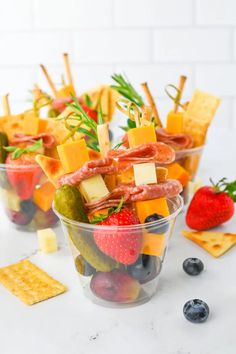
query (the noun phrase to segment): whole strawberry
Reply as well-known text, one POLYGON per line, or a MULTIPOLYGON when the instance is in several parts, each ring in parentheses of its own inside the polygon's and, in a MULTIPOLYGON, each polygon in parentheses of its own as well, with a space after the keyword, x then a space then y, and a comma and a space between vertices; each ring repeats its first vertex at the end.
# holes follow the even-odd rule
POLYGON ((233 216, 234 212, 234 203, 236 200, 236 181, 227 183, 225 177, 216 184, 210 179, 212 186, 205 186, 199 189, 195 194, 191 202, 187 211, 186 218, 186 222, 189 227, 196 230, 200 231, 207 230, 222 224, 227 221, 233 216))
POLYGON ((140 223, 139 220, 132 210, 127 209, 126 207, 121 210, 115 211, 104 220, 96 224, 102 226, 111 226, 111 230, 107 229, 99 230, 95 228, 94 235, 94 239, 97 245, 102 252, 119 262, 125 265, 129 265, 134 263, 137 259, 140 253, 142 241, 142 233, 137 230, 127 228, 126 230, 120 230, 115 226, 125 226, 136 225, 140 223))

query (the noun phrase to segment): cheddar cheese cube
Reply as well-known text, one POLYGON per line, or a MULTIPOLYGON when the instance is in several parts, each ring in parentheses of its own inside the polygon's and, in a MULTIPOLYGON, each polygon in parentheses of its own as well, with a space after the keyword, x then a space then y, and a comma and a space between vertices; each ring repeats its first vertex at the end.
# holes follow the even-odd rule
POLYGON ((183 187, 187 185, 190 179, 190 175, 189 174, 181 165, 177 163, 170 164, 172 165, 167 166, 168 172, 168 178, 172 179, 176 179, 181 183, 183 187))
POLYGON ((46 229, 38 230, 37 233, 38 238, 39 250, 44 253, 51 253, 57 251, 58 248, 57 243, 56 235, 54 231, 51 229, 50 228, 46 229))
POLYGON ((127 133, 129 144, 130 148, 135 147, 139 145, 147 143, 155 142, 157 141, 156 136, 155 128, 152 124, 151 126, 146 126, 130 129, 127 133))
POLYGON ((166 198, 160 198, 156 199, 142 201, 139 201, 135 202, 135 207, 137 215, 141 223, 144 223, 147 216, 149 216, 155 213, 156 213, 164 217, 168 216, 169 214, 169 210, 166 198))
POLYGON ((44 183, 44 184, 34 191, 34 195, 33 196, 34 202, 39 208, 45 212, 46 212, 52 207, 53 197, 54 199, 55 188, 53 184, 48 181, 49 182, 44 183))
POLYGON ((63 98, 64 97, 70 97, 71 95, 75 96, 76 95, 74 87, 72 85, 68 85, 66 86, 61 89, 57 91, 57 97, 63 98))
POLYGON ((157 183, 157 179, 155 163, 139 163, 141 164, 137 164, 133 165, 134 173, 135 185, 138 186, 146 184, 152 184, 157 183))
POLYGON ((39 135, 41 133, 47 132, 46 131, 48 125, 48 121, 45 119, 41 119, 40 117, 39 122, 38 131, 39 135))
POLYGON ((104 177, 104 181, 107 187, 110 192, 116 187, 116 175, 114 174, 112 175, 105 175, 104 177))
POLYGON ((165 244, 165 236, 161 234, 147 233, 147 232, 143 234, 143 241, 141 251, 140 253, 143 254, 153 256, 162 256, 164 252, 165 244))
POLYGON ((128 183, 126 184, 133 182, 134 180, 134 172, 133 168, 131 168, 117 175, 117 183, 128 183))
POLYGON ((79 185, 79 189, 84 198, 85 198, 86 202, 90 202, 103 197, 108 194, 109 194, 109 191, 101 175, 95 175, 91 177, 82 181, 79 185))
POLYGON ((167 116, 166 129, 167 133, 174 134, 174 133, 178 134, 183 132, 183 112, 175 112, 171 111, 167 116))
POLYGON ((34 135, 38 134, 40 118, 36 116, 34 112, 30 111, 31 112, 26 112, 24 115, 23 126, 23 130, 24 134, 29 135, 34 135))
POLYGON ((74 172, 76 170, 82 167, 83 164, 89 160, 89 155, 87 147, 84 139, 80 139, 82 140, 75 141, 57 146, 57 150, 63 167, 66 173, 74 172))
POLYGON ((160 183, 166 181, 166 180, 168 176, 168 169, 164 167, 158 167, 156 168, 157 182, 160 183))

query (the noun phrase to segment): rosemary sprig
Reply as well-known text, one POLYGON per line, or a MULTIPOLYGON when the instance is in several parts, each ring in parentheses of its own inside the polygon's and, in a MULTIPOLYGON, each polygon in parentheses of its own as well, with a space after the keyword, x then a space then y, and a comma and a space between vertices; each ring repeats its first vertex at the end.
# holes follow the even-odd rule
POLYGON ((85 94, 85 104, 90 108, 92 108, 93 104, 91 97, 87 94, 85 94))
POLYGON ((8 146, 3 148, 8 152, 12 153, 12 160, 15 160, 19 158, 24 154, 34 152, 41 148, 43 146, 43 142, 41 138, 40 140, 37 141, 32 145, 26 148, 21 148, 14 146, 8 146))
POLYGON ((144 102, 142 98, 129 81, 129 80, 120 74, 114 74, 110 77, 116 82, 116 85, 111 85, 111 87, 121 94, 124 97, 133 102, 140 107, 144 106, 144 102))

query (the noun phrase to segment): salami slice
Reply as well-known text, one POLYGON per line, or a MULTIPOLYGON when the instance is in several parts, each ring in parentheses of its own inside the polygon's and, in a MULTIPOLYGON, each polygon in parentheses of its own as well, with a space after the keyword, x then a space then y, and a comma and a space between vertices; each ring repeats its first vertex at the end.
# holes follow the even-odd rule
POLYGON ((121 150, 110 150, 108 153, 108 157, 118 160, 118 171, 123 171, 128 169, 135 163, 139 163, 152 162, 164 165, 169 164, 174 161, 175 157, 175 153, 173 149, 169 146, 161 142, 154 143, 149 143, 140 145, 134 148, 130 148, 125 150, 119 149, 121 150))
POLYGON ((113 174, 116 172, 116 168, 113 164, 113 159, 109 158, 103 158, 105 159, 95 160, 91 160, 87 162, 78 170, 74 172, 66 174, 60 177, 58 181, 59 186, 61 186, 65 184, 73 185, 77 185, 82 181, 92 176, 99 174, 104 174, 108 175, 113 174))
POLYGON ((148 200, 165 197, 170 198, 177 196, 182 190, 182 186, 180 182, 176 180, 166 180, 165 182, 157 184, 144 185, 140 186, 135 186, 132 184, 125 184, 121 185, 116 188, 110 193, 104 197, 92 202, 84 204, 89 213, 109 207, 118 205, 121 197, 123 197, 126 203, 140 201, 144 200, 148 200))
POLYGON ((15 144, 25 143, 23 142, 28 143, 26 142, 34 143, 38 140, 42 139, 43 143, 43 146, 46 148, 51 148, 53 147, 55 143, 55 139, 53 135, 49 133, 43 133, 35 135, 16 134, 14 135, 15 139, 12 142, 13 146, 15 144))

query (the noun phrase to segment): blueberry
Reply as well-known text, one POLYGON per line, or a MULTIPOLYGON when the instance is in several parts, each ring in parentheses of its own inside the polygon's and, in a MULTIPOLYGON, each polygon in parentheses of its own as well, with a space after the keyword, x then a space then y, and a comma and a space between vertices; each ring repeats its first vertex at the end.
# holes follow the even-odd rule
POLYGON ((27 225, 31 222, 32 218, 27 215, 29 214, 24 213, 21 211, 19 211, 7 210, 7 215, 8 213, 9 218, 14 224, 21 225, 27 225))
POLYGON ((196 258, 187 258, 183 263, 183 270, 188 274, 192 276, 194 276, 198 275, 202 272, 204 268, 204 264, 203 263, 200 259, 196 258))
POLYGON ((89 276, 95 273, 96 273, 96 269, 91 266, 81 255, 78 255, 75 260, 75 265, 77 272, 84 276, 89 276))
POLYGON ((183 312, 186 319, 193 323, 201 323, 206 321, 209 315, 209 308, 207 304, 201 300, 197 299, 194 299, 187 302, 186 303, 183 308, 183 312))
MULTIPOLYGON (((153 233, 162 234, 166 232, 167 232, 169 226, 168 222, 164 221, 165 222, 160 223, 160 225, 155 227, 156 226, 146 226, 146 228, 149 232, 153 233)), ((155 221, 159 221, 163 219, 165 217, 159 214, 155 213, 148 216, 147 216, 144 222, 146 223, 150 223, 155 221)))
POLYGON ((162 264, 160 258, 158 257, 146 255, 140 255, 136 262, 132 265, 128 266, 127 269, 130 275, 137 280, 142 284, 143 284, 152 280, 160 273, 162 264))
POLYGON ((33 201, 29 199, 30 200, 27 200, 21 201, 20 206, 22 212, 28 215, 29 218, 33 218, 34 215, 36 211, 36 206, 33 201))

